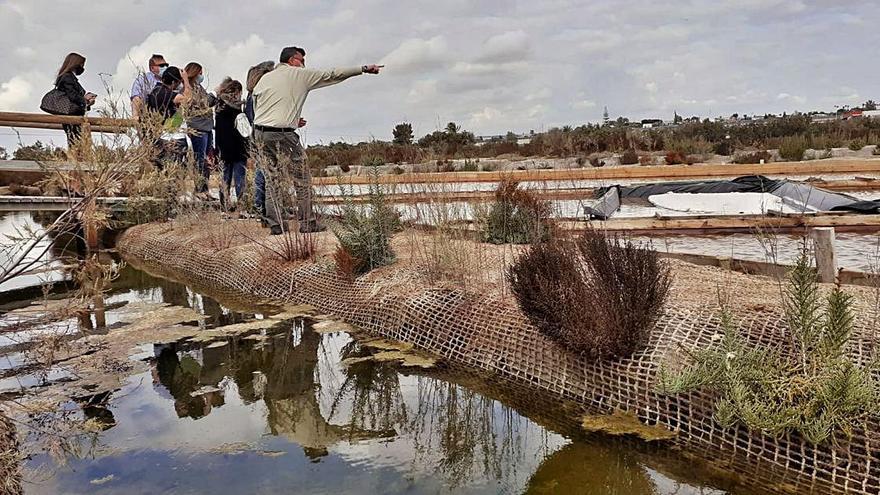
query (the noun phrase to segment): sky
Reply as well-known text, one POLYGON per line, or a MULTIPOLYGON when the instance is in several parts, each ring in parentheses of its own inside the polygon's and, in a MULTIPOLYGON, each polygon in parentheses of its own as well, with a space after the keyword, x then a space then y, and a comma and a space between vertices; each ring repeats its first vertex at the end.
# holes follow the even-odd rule
MULTIPOLYGON (((283 45, 304 46, 308 67, 326 68, 385 63, 382 75, 363 75, 310 94, 303 114, 309 123, 302 134, 307 144, 391 138, 391 130, 397 122, 412 122, 417 138, 454 121, 479 135, 521 132, 600 121, 606 105, 611 117, 671 119, 674 111, 686 117, 834 109, 834 105, 856 105, 868 99, 880 99, 880 64, 872 57, 880 39, 880 12, 873 1, 837 0, 535 1, 471 0, 398 1, 374 0, 253 0, 249 2, 218 0, 0 0, 0 110, 38 112, 40 98, 49 88, 65 54, 73 50, 88 57, 82 84, 105 101, 128 90, 137 71, 143 69, 151 52, 163 53, 174 66, 196 60, 205 67, 209 90, 227 75, 243 81, 248 67, 262 60, 276 60, 283 45)), ((21 141, 65 142, 61 131, 21 130, 21 141)), ((9 128, 0 128, 0 145, 13 150, 19 140, 9 128)))

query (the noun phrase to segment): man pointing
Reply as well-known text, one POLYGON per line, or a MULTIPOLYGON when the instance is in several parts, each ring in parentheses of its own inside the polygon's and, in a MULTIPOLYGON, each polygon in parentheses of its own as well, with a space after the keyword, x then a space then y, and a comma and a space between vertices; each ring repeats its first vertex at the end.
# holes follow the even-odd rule
POLYGON ((264 75, 254 89, 254 103, 255 107, 254 132, 258 149, 267 161, 263 168, 267 174, 265 219, 271 229, 272 234, 280 234, 287 229, 284 217, 285 178, 292 174, 297 203, 297 216, 300 232, 312 232, 324 230, 318 223, 312 208, 312 196, 310 172, 305 163, 305 152, 296 129, 305 123, 301 118, 302 109, 307 96, 311 90, 332 85, 362 73, 378 74, 382 66, 377 65, 325 70, 305 69, 305 50, 298 47, 285 47, 280 53, 280 64, 271 72, 264 75))

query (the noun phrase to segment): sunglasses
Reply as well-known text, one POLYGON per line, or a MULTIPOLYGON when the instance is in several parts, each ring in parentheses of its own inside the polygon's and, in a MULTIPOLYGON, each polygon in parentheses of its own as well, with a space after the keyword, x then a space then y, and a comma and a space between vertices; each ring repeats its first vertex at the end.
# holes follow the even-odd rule
POLYGON ((156 64, 155 66, 162 68, 166 68, 170 66, 169 65, 168 63, 164 63, 160 64, 156 64))

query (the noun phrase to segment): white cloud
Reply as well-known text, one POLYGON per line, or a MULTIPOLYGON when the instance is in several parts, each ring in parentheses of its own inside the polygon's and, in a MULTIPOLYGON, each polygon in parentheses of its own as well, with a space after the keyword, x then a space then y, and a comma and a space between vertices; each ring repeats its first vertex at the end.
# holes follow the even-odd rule
POLYGON ((474 60, 478 62, 507 62, 519 60, 526 58, 529 53, 529 38, 525 32, 521 30, 510 31, 490 37, 484 44, 478 55, 474 60))
POLYGON ((395 49, 382 58, 380 63, 386 65, 389 72, 398 73, 407 73, 433 68, 449 59, 449 49, 445 37, 437 35, 429 39, 408 39, 404 41, 395 49))
POLYGON ((7 81, 0 84, 0 109, 8 111, 15 111, 38 112, 40 100, 44 94, 51 89, 51 79, 44 77, 37 73, 26 73, 26 74, 15 76, 7 81))
POLYGON ((572 108, 577 109, 588 109, 595 108, 596 104, 593 100, 584 99, 582 100, 577 100, 571 104, 572 108))

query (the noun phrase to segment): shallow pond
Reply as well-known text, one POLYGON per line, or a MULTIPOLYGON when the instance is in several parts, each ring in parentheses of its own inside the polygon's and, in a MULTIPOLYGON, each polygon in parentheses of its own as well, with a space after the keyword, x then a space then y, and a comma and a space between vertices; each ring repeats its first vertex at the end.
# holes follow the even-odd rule
MULTIPOLYGON (((68 406, 78 415, 96 419, 104 429, 86 437, 64 463, 46 453, 37 453, 25 462, 26 493, 431 493, 515 493, 656 494, 727 493, 731 485, 700 474, 662 447, 650 447, 632 440, 586 435, 578 431, 572 405, 550 400, 479 376, 442 367, 415 372, 392 364, 344 359, 362 356, 369 351, 347 332, 319 333, 302 319, 282 320, 259 332, 211 342, 185 341, 143 345, 130 350, 130 359, 147 361, 150 371, 129 373, 121 389, 68 406)), ((197 324, 205 331, 265 317, 273 310, 235 302, 236 311, 187 287, 126 267, 105 300, 108 309, 142 302, 190 307, 202 315, 197 324)), ((113 308, 106 312, 110 335, 121 325, 113 308)))

